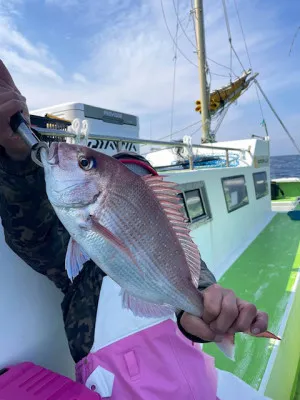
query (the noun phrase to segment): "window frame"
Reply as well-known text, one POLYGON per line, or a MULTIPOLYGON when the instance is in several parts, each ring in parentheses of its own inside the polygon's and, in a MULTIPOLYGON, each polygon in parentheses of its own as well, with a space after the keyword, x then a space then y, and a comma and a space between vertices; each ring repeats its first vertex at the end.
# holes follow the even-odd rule
POLYGON ((269 195, 270 192, 268 182, 268 178, 267 173, 264 169, 263 171, 259 171, 255 172, 252 173, 253 179, 254 188, 256 199, 257 200, 258 200, 265 197, 269 195), (265 174, 266 190, 266 192, 262 195, 257 195, 256 187, 255 176, 259 174, 265 174))
POLYGON ((212 216, 208 198, 206 189, 204 181, 198 181, 196 182, 191 182, 182 184, 178 184, 181 191, 179 195, 183 200, 183 205, 185 209, 188 218, 188 222, 193 229, 200 225, 211 220, 212 216), (186 197, 185 192, 195 191, 193 190, 198 190, 202 208, 204 213, 196 218, 191 218, 186 197))
POLYGON ((223 191, 224 198, 227 209, 227 212, 230 213, 242 208, 250 204, 249 195, 248 191, 247 186, 245 175, 241 174, 239 175, 235 175, 221 178, 221 182, 223 191), (248 201, 244 203, 240 203, 239 205, 234 207, 230 209, 227 201, 224 187, 224 182, 230 180, 236 179, 238 178, 242 178, 244 183, 245 188, 248 201))

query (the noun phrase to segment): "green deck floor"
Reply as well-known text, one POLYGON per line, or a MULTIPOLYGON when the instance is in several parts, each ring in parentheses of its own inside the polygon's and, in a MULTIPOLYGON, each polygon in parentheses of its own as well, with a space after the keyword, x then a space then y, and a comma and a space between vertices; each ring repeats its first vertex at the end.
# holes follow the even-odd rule
MULTIPOLYGON (((239 297, 256 304, 258 308, 269 313, 269 329, 275 333, 278 333, 282 318, 287 305, 300 263, 300 221, 293 221, 285 214, 277 214, 269 224, 223 276, 219 282, 222 286, 233 289, 239 297)), ((235 362, 228 359, 220 352, 214 344, 204 345, 204 350, 216 358, 216 367, 229 371, 238 376, 258 390, 265 371, 274 345, 272 341, 262 338, 254 338, 247 335, 236 334, 236 349, 235 362)))

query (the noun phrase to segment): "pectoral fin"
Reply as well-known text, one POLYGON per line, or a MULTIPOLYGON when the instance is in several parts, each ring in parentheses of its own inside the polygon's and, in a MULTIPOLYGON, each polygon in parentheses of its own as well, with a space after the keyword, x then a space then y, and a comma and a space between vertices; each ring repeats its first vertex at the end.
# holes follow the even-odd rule
POLYGON ((77 242, 72 238, 70 238, 68 245, 65 261, 65 266, 69 279, 73 281, 73 280, 80 272, 83 267, 84 263, 88 261, 90 258, 77 242))

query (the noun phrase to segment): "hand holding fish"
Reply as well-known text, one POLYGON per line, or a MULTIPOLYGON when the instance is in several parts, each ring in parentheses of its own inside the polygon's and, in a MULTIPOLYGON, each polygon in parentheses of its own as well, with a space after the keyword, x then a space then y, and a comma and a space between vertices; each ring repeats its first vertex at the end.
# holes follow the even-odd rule
POLYGON ((9 124, 10 119, 16 112, 21 111, 26 121, 30 124, 30 119, 25 97, 21 95, 14 82, 10 74, 1 60, 0 61, 0 146, 4 147, 7 154, 13 160, 25 160, 30 153, 29 148, 19 135, 14 134, 9 124))
POLYGON ((257 310, 256 306, 237 297, 232 290, 225 289, 215 284, 202 291, 204 306, 204 311, 201 319, 185 312, 182 316, 179 322, 185 331, 206 341, 222 342, 225 336, 232 336, 238 332, 246 332, 250 334, 257 335, 266 332, 268 327, 268 315, 264 312, 257 310))

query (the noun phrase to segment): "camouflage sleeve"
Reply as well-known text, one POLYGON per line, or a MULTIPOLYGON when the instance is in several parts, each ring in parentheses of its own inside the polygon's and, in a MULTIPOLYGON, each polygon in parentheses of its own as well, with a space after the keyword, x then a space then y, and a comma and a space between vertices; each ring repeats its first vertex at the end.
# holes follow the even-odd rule
POLYGON ((12 161, 7 157, 3 148, 0 148, 0 214, 6 242, 11 249, 22 259, 36 271, 46 276, 61 290, 66 293, 70 282, 65 271, 64 262, 65 255, 69 238, 69 234, 64 228, 58 219, 46 195, 43 169, 34 164, 30 159, 20 162, 12 161))
POLYGON ((87 355, 93 343, 94 329, 99 295, 102 283, 103 273, 92 261, 87 262, 72 284, 67 276, 65 269, 65 256, 69 239, 69 235, 57 217, 46 195, 43 169, 39 167, 29 159, 23 162, 11 161, 0 148, 0 214, 6 242, 12 250, 30 266, 35 270, 49 278, 65 295, 62 304, 62 308, 65 330, 71 354, 75 362, 87 355))

